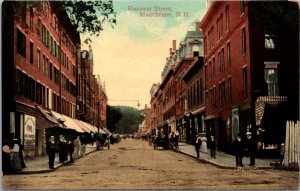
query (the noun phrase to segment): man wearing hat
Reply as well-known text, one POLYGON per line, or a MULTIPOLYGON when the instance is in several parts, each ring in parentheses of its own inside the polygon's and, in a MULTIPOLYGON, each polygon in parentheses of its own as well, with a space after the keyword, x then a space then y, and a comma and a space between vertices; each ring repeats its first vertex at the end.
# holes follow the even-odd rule
POLYGON ((200 147, 202 143, 201 137, 199 132, 196 136, 195 144, 195 148, 197 156, 197 158, 200 158, 200 147))
POLYGON ((247 132, 246 134, 247 138, 247 147, 250 159, 250 164, 248 165, 252 166, 255 166, 255 158, 257 146, 256 142, 252 136, 251 132, 247 132))
POLYGON ((49 167, 50 169, 54 169, 54 164, 56 149, 56 144, 54 139, 54 135, 53 137, 52 135, 47 143, 46 147, 46 151, 48 155, 49 159, 49 167))
POLYGON ((241 167, 244 166, 242 162, 243 157, 244 153, 244 147, 242 142, 241 135, 242 134, 238 133, 236 138, 233 143, 233 147, 235 152, 236 161, 236 165, 237 167, 241 167))

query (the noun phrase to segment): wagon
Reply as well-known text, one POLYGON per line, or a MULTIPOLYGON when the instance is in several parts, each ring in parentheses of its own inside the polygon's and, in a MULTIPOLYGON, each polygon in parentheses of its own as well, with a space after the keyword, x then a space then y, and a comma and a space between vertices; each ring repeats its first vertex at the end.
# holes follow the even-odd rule
POLYGON ((168 139, 159 137, 157 137, 154 139, 154 143, 153 146, 154 144, 154 149, 157 149, 159 147, 163 147, 164 149, 168 149, 169 147, 169 143, 168 139))

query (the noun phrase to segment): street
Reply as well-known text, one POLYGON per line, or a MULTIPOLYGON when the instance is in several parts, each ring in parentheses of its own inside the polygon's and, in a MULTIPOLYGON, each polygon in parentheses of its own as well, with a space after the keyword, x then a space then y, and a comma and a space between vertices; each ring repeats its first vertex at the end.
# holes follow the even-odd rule
POLYGON ((107 149, 91 153, 83 158, 76 160, 74 164, 61 167, 52 172, 37 174, 13 175, 7 175, 3 176, 3 189, 78 189, 82 190, 87 189, 214 189, 225 189, 229 190, 236 189, 280 189, 297 190, 299 185, 299 172, 269 169, 263 170, 249 170, 223 169, 218 168, 210 164, 206 164, 185 155, 169 150, 155 149, 146 142, 132 139, 126 139, 117 144, 111 145, 110 151, 107 149))

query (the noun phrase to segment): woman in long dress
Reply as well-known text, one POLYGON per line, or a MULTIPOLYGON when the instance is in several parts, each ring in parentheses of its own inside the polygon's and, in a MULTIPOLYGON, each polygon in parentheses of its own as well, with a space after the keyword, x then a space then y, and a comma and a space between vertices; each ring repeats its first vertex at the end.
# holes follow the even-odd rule
POLYGON ((13 149, 11 151, 11 155, 12 169, 15 170, 21 170, 22 166, 21 167, 20 151, 20 147, 18 143, 18 141, 19 140, 15 139, 13 141, 13 149))

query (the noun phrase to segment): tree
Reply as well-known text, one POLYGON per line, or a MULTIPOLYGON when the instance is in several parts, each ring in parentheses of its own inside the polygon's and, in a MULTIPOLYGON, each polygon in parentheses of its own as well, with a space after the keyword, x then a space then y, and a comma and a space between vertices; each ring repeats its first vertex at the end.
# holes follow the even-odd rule
POLYGON ((140 111, 132 107, 126 106, 118 106, 122 114, 122 119, 116 124, 117 128, 116 130, 121 133, 123 133, 132 134, 138 130, 138 126, 144 119, 145 118, 141 115, 140 111))
POLYGON ((122 119, 122 114, 119 108, 115 108, 117 107, 107 105, 107 127, 110 132, 115 132, 117 127, 116 128, 116 124, 122 119))
POLYGON ((116 24, 116 13, 114 12, 113 3, 112 1, 101 1, 97 0, 95 1, 91 0, 87 1, 77 0, 73 1, 67 0, 69 1, 61 0, 62 3, 73 25, 77 30, 78 32, 83 33, 87 32, 93 35, 99 36, 101 31, 103 30, 103 24, 106 22, 110 24, 113 29, 116 24))

